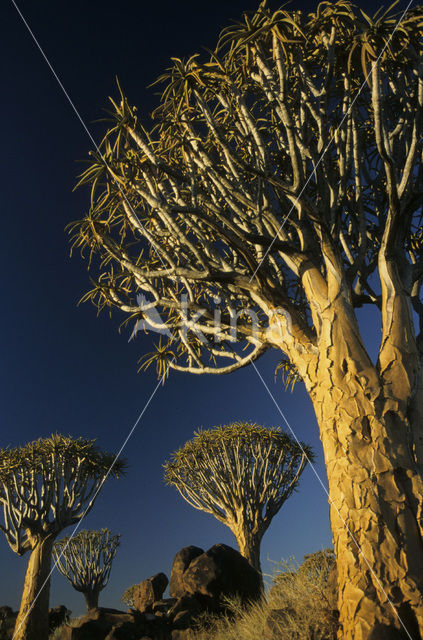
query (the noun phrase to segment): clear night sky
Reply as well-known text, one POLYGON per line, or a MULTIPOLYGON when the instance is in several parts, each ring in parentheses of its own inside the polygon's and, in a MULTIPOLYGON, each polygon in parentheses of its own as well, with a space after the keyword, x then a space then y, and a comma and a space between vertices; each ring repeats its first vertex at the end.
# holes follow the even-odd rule
MULTIPOLYGON (((93 306, 76 304, 90 286, 86 266, 76 254, 71 260, 65 224, 84 215, 90 199, 86 190, 71 191, 92 144, 10 1, 2 2, 1 192, 2 235, 0 262, 2 312, 0 316, 0 446, 15 446, 55 432, 98 439, 99 446, 117 452, 158 383, 153 370, 137 375, 137 360, 149 347, 150 337, 140 336, 128 345, 129 331, 117 332, 123 315, 97 316, 93 306)), ((173 450, 183 444, 197 429, 244 419, 287 429, 279 413, 253 368, 248 368, 227 376, 194 376, 175 374, 158 390, 124 451, 130 467, 126 477, 108 482, 82 528, 108 528, 123 535, 109 585, 99 598, 102 605, 119 607, 120 596, 127 587, 161 570, 169 574, 173 555, 183 546, 197 545, 206 549, 219 541, 236 546, 231 532, 214 518, 190 507, 173 488, 164 486, 161 466, 173 450)), ((186 57, 206 46, 212 48, 222 27, 259 4, 253 0, 218 1, 206 4, 192 1, 78 0, 16 0, 22 12, 95 139, 100 140, 104 125, 93 123, 107 106, 107 96, 116 94, 116 74, 129 99, 148 115, 156 104, 155 90, 145 88, 167 67, 170 56, 186 57)), ((272 572, 272 562, 294 555, 300 561, 303 555, 331 545, 327 497, 310 467, 304 472, 298 492, 285 504, 262 540, 262 564, 265 572, 272 572)), ((301 384, 292 394, 284 392, 280 378, 273 382, 278 353, 272 350, 257 365, 298 438, 312 445, 316 454, 315 468, 326 486, 322 449, 311 404, 301 384)), ((0 532, 0 603, 18 607, 28 556, 14 556, 0 532)), ((83 599, 60 574, 52 575, 51 606, 65 603, 76 615, 84 610, 83 599)), ((381 331, 374 315, 362 313, 366 327, 365 337, 373 354, 377 348, 381 331)), ((290 5, 304 10, 315 5, 301 0, 290 5)), ((367 13, 377 8, 361 2, 367 13)))

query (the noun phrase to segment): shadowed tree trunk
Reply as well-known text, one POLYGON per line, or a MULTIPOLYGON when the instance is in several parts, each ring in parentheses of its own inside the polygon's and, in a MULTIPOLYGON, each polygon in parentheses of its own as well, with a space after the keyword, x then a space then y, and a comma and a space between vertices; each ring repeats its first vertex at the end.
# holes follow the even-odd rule
POLYGON ((99 590, 97 589, 91 589, 91 590, 84 592, 84 595, 86 603, 87 611, 89 612, 94 609, 98 608, 99 594, 99 590))
POLYGON ((54 541, 53 537, 47 535, 46 539, 40 537, 31 553, 25 578, 24 588, 20 608, 15 626, 14 640, 43 640, 48 638, 49 632, 48 619, 50 584, 50 579, 49 575, 51 568, 52 549, 54 541))

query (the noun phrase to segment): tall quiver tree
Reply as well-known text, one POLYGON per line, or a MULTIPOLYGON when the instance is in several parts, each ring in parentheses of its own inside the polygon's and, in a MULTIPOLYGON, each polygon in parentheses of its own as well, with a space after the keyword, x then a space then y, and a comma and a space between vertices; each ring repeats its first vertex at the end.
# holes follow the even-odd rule
POLYGON ((95 441, 79 438, 65 437, 57 434, 45 439, 39 439, 20 448, 0 450, 0 502, 3 508, 4 522, 0 527, 13 551, 19 555, 31 552, 26 574, 22 599, 15 627, 14 640, 48 640, 48 618, 51 562, 54 541, 63 529, 78 522, 92 507, 100 489, 108 475, 117 477, 124 472, 124 462, 113 455, 100 451, 95 445, 95 441))
POLYGON ((246 365, 270 348, 277 347, 302 378, 313 402, 325 454, 338 573, 342 640, 386 639, 388 633, 423 635, 423 524, 422 520, 423 470, 423 244, 422 213, 423 175, 423 7, 414 7, 402 15, 381 11, 372 19, 346 0, 320 3, 314 13, 267 9, 263 2, 256 13, 224 31, 215 52, 203 63, 198 56, 175 61, 161 80, 165 83, 155 129, 148 133, 124 96, 114 105, 115 121, 104 139, 104 157, 95 154, 81 182, 92 183, 90 214, 74 225, 74 244, 99 257, 97 284, 88 295, 99 308, 119 307, 129 318, 146 319, 153 307, 161 313, 149 323, 169 335, 145 364, 156 361, 159 373, 173 368, 196 373, 227 373, 246 365), (380 311, 372 316, 382 338, 377 363, 368 356, 355 310, 367 304, 380 311), (256 323, 249 312, 239 316, 236 336, 232 330, 237 313, 246 309, 256 314, 256 323), (414 325, 413 308, 421 327, 414 325), (243 352, 234 342, 243 341, 243 352))
POLYGON ((73 537, 65 537, 55 543, 53 551, 55 563, 60 572, 66 577, 75 589, 84 595, 88 612, 98 607, 99 594, 106 586, 109 580, 113 560, 120 542, 120 534, 113 536, 107 528, 97 531, 82 531, 73 537))
POLYGON ((261 573, 260 550, 262 538, 272 520, 295 489, 306 464, 313 457, 310 448, 303 443, 299 444, 288 435, 277 429, 268 429, 253 423, 240 422, 195 433, 194 438, 172 454, 170 461, 164 465, 166 482, 176 487, 183 498, 193 507, 211 514, 230 528, 236 539, 241 553, 261 573))

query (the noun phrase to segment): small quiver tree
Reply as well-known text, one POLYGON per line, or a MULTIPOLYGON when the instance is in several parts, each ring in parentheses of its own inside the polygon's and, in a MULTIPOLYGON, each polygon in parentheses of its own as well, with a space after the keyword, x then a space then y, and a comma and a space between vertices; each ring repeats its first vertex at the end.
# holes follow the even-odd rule
POLYGON ((118 476, 124 472, 125 463, 111 454, 101 452, 95 445, 95 441, 78 438, 66 437, 56 434, 48 438, 35 441, 14 449, 0 449, 0 503, 3 507, 4 525, 0 525, 12 550, 19 555, 31 552, 25 579, 23 594, 15 627, 14 640, 46 640, 48 636, 48 617, 51 559, 54 541, 63 529, 78 522, 92 507, 100 489, 108 475, 118 476))
POLYGON ((231 529, 237 541, 241 553, 260 572, 260 547, 262 538, 272 520, 295 489, 306 464, 312 457, 311 449, 302 443, 298 443, 278 429, 268 429, 252 423, 234 423, 229 425, 200 431, 180 449, 172 454, 170 461, 164 465, 166 482, 176 487, 184 499, 195 508, 211 514, 231 529))
POLYGON ((68 580, 76 590, 84 594, 88 611, 98 607, 99 594, 106 586, 109 580, 113 560, 120 542, 120 534, 113 536, 107 528, 97 531, 82 531, 74 537, 66 537, 56 542, 53 549, 55 563, 58 569, 68 580))
POLYGON ((134 608, 135 600, 134 601, 134 596, 136 589, 138 585, 135 584, 130 587, 126 589, 121 598, 121 602, 131 608, 134 608))

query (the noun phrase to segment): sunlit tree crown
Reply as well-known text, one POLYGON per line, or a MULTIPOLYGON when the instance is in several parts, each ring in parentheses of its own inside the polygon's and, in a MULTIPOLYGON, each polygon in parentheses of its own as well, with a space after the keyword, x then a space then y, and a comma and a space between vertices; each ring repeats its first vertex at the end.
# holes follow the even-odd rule
POLYGON ((189 504, 213 515, 232 529, 237 538, 252 536, 260 540, 273 518, 297 486, 302 472, 307 462, 314 459, 310 447, 275 428, 266 428, 254 423, 238 422, 228 425, 199 431, 181 448, 172 454, 170 461, 164 465, 166 483, 174 486, 189 504))
POLYGON ((195 372, 229 372, 254 360, 277 341, 267 330, 276 308, 290 313, 292 334, 311 350, 316 344, 320 329, 318 297, 307 290, 309 277, 324 298, 331 277, 340 284, 353 308, 367 303, 381 306, 381 291, 374 279, 381 250, 397 257, 416 312, 423 315, 420 295, 423 245, 421 202, 423 191, 422 135, 423 92, 420 78, 423 14, 421 6, 407 11, 399 24, 392 7, 370 17, 347 0, 321 3, 311 14, 282 8, 272 12, 263 2, 255 13, 223 31, 215 51, 206 59, 196 54, 186 60, 174 58, 172 66, 158 79, 164 87, 155 114, 156 124, 150 132, 122 93, 120 102, 113 101, 112 124, 104 139, 101 156, 96 153, 79 183, 92 185, 90 213, 73 225, 73 245, 89 252, 98 275, 93 290, 87 295, 101 310, 104 306, 121 308, 129 320, 145 319, 152 307, 161 313, 154 327, 168 333, 143 365, 155 363, 160 376, 170 367, 195 372), (201 311, 187 334, 186 310, 191 317, 201 311), (236 338, 231 331, 231 320, 239 313, 236 338), (140 292, 148 299, 141 309, 136 298, 140 292), (258 328, 244 309, 255 310, 258 328), (241 339, 247 350, 241 352, 235 344, 241 339), (188 300, 185 310, 181 308, 182 295, 188 300))
POLYGON ((64 528, 79 521, 91 508, 102 485, 109 475, 117 477, 124 473, 126 464, 124 460, 101 450, 95 445, 95 441, 56 434, 47 438, 43 438, 20 447, 0 450, 0 503, 3 507, 5 522, 4 526, 0 526, 10 546, 16 553, 21 554, 34 546, 37 535, 56 535, 64 528))
POLYGON ((84 530, 72 537, 65 537, 55 542, 54 553, 56 565, 61 573, 68 579, 77 591, 84 592, 91 590, 101 591, 108 584, 113 560, 120 543, 120 534, 114 535, 106 528, 101 530, 84 530))

